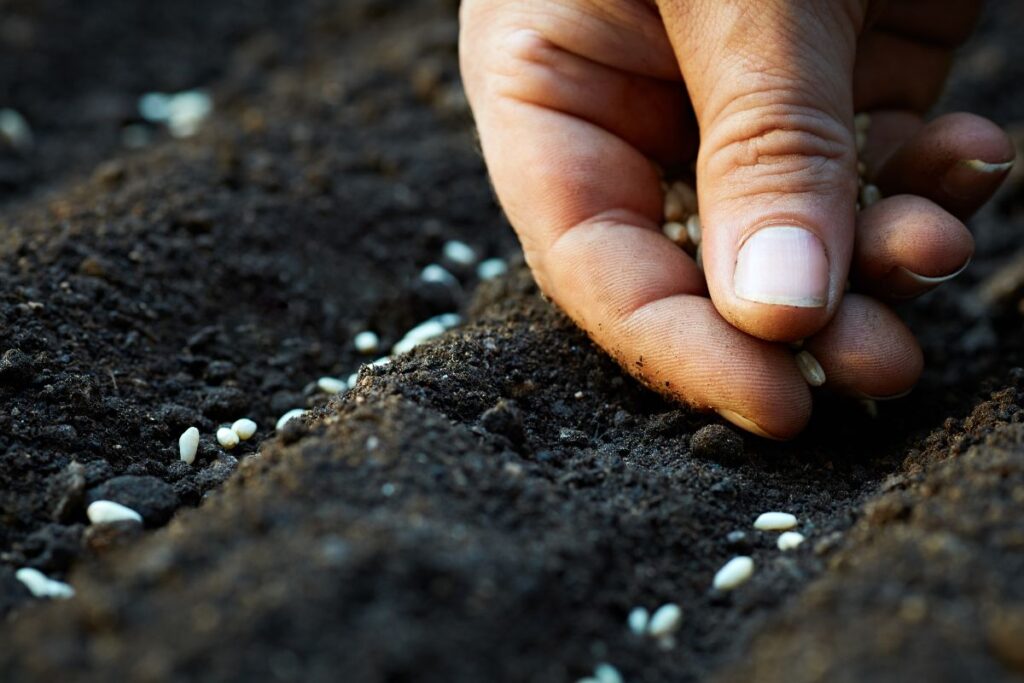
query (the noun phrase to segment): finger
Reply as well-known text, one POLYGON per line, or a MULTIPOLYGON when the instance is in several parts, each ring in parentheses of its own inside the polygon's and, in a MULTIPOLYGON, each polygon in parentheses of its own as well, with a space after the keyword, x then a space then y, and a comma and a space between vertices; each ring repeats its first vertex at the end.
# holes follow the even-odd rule
MULTIPOLYGON (((496 70, 469 69, 466 86, 478 123, 481 142, 498 196, 521 238, 529 262, 543 290, 630 372, 657 390, 699 407, 714 409, 748 430, 778 438, 791 437, 805 425, 810 413, 810 393, 791 356, 781 348, 743 335, 723 320, 704 296, 704 278, 692 260, 659 232, 662 196, 658 174, 639 150, 615 134, 576 115, 504 94, 493 82, 510 68, 506 63, 496 70)), ((501 34, 482 41, 492 55, 505 49, 501 34)), ((463 61, 475 56, 463 50, 463 61)))
POLYGON ((923 355, 914 336, 892 311, 879 302, 867 297, 855 294, 848 294, 830 324, 819 333, 805 342, 804 348, 820 365, 825 377, 824 386, 839 393, 865 398, 883 399, 901 396, 913 388, 923 369, 923 355))
POLYGON ((911 195, 899 195, 882 200, 859 213, 851 277, 857 290, 884 298, 905 299, 920 295, 951 279, 964 270, 973 254, 974 245, 972 236, 963 223, 931 201, 911 195))
MULTIPOLYGON (((874 181, 885 195, 912 194, 930 199, 957 217, 967 218, 992 196, 1012 168, 1016 152, 1007 135, 995 124, 981 117, 965 113, 955 113, 940 117, 918 129, 884 163, 876 172, 874 181)), ((876 128, 872 117, 872 131, 876 128)), ((869 146, 873 143, 869 132, 869 146)))
POLYGON ((745 11, 746 3, 687 3, 662 0, 661 7, 699 122, 702 137, 697 168, 703 236, 703 259, 711 295, 722 316, 747 333, 769 340, 801 339, 824 326, 840 302, 847 275, 853 240, 856 181, 851 77, 859 18, 838 9, 838 4, 772 1, 758 4, 757 11, 745 11))

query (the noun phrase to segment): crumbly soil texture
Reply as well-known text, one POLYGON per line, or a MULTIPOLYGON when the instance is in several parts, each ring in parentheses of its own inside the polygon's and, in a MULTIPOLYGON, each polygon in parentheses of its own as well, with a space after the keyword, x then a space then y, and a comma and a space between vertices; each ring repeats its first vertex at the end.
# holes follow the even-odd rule
MULTIPOLYGON (((32 128, 31 144, 0 138, 0 676, 2 681, 574 681, 610 662, 626 681, 1008 681, 1024 679, 1024 320, 1024 260, 1017 253, 1024 212, 1024 183, 1019 173, 972 225, 979 243, 975 263, 959 280, 904 310, 926 353, 928 368, 917 392, 899 401, 869 406, 821 396, 809 432, 791 443, 768 443, 653 395, 624 374, 539 295, 489 189, 457 71, 457 2, 436 0, 163 2, 41 0, 6 3, 0 29, 0 106, 19 110, 32 128), (181 140, 140 119, 134 103, 142 93, 199 87, 212 94, 215 109, 196 136, 181 140), (462 314, 464 325, 381 366, 353 347, 356 332, 375 329, 386 350, 418 322, 448 311, 462 314), (680 605, 682 621, 670 643, 631 633, 626 621, 632 608, 680 605), (454 238, 510 263, 508 275, 481 283, 472 269, 443 261, 443 245, 454 238), (776 534, 752 528, 758 513, 792 511, 807 540, 795 550, 780 552, 776 534), (73 585, 71 600, 36 600, 14 576, 26 566, 73 585), (145 524, 88 525, 85 507, 97 498, 122 502, 141 512, 145 524), (737 554, 754 558, 754 577, 731 593, 710 588, 716 570, 737 554), (212 434, 241 416, 258 422, 256 437, 227 452, 212 434), (317 390, 316 379, 359 372, 354 389, 336 397, 317 390), (179 461, 177 437, 191 425, 203 435, 195 463, 179 461), (420 272, 432 262, 447 266, 455 281, 425 282, 420 272), (275 432, 276 418, 293 407, 310 412, 275 432)), ((991 4, 977 38, 965 48, 942 108, 977 110, 1024 136, 1023 48, 1016 34, 1024 9, 1010 1, 991 4)))

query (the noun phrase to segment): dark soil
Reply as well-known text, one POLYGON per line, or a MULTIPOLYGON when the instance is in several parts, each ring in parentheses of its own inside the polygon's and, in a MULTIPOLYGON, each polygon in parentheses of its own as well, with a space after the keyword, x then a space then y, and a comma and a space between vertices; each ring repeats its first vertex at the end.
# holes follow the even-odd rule
MULTIPOLYGON (((630 681, 992 681, 1024 678, 1024 370, 1020 282, 993 294, 993 277, 1016 247, 1024 208, 1021 176, 975 221, 979 256, 963 280, 907 310, 930 360, 921 388, 908 399, 878 406, 877 417, 859 405, 824 398, 808 433, 790 444, 767 443, 665 402, 628 378, 540 297, 523 266, 482 287, 466 272, 457 287, 427 286, 418 277, 450 238, 464 239, 485 255, 515 255, 515 243, 491 197, 456 77, 454 2, 160 3, 147 12, 135 3, 50 2, 21 6, 19 31, 31 37, 32 69, 0 68, 0 91, 38 127, 34 152, 0 152, 0 167, 18 169, 0 217, 0 611, 0 680, 573 681, 608 660, 630 681), (141 91, 210 87, 217 108, 199 136, 120 152, 118 134, 141 91), (323 374, 345 377, 366 361, 350 345, 356 331, 375 328, 388 346, 422 319, 455 309, 468 315, 467 325, 382 367, 363 367, 355 390, 330 402, 313 384, 323 374), (683 625, 672 651, 628 633, 628 610, 671 601, 684 607, 683 625), (808 542, 785 555, 751 521, 772 508, 797 513, 808 542), (87 527, 85 505, 100 496, 129 503, 143 514, 147 529, 87 527), (29 565, 76 587, 71 601, 36 603, 13 575, 29 565), (759 568, 750 582, 729 595, 709 590, 714 570, 735 554, 751 554, 759 568), (257 437, 227 454, 211 437, 217 426, 245 415, 259 422, 257 437), (199 457, 192 467, 178 461, 177 437, 190 424, 204 434, 199 457), (92 120, 84 103, 97 94, 127 103, 118 116, 92 120), (314 407, 313 416, 272 434, 275 418, 292 407, 314 407)), ((1021 67, 1020 6, 997 2, 955 76, 946 107, 970 108, 1008 125, 1024 123, 1024 92, 1013 92, 1021 67)))

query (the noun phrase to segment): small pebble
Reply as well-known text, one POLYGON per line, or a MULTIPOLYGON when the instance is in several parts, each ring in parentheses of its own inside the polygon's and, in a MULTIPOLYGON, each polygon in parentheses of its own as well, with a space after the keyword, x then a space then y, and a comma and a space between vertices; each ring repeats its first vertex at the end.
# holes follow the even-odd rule
POLYGON ((232 449, 239 444, 239 438, 238 434, 228 427, 222 427, 217 430, 216 435, 217 440, 221 446, 228 450, 232 449))
POLYGON ((348 385, 347 381, 332 377, 325 376, 318 379, 317 382, 317 386, 322 392, 330 394, 337 394, 345 391, 348 389, 348 385))
POLYGON ((134 510, 128 507, 112 501, 106 500, 97 500, 89 505, 87 509, 87 517, 92 524, 104 524, 125 521, 133 521, 142 524, 143 520, 142 516, 134 510))
POLYGON ((682 611, 680 607, 673 603, 668 603, 657 609, 651 617, 647 629, 648 634, 656 638, 668 636, 678 630, 681 624, 682 616, 682 611))
POLYGON ((430 264, 422 270, 420 277, 424 282, 428 282, 439 283, 451 286, 458 286, 458 281, 453 274, 438 264, 430 264))
POLYGON ((624 679, 620 673, 615 667, 608 663, 599 663, 594 670, 594 679, 600 683, 624 683, 624 679))
POLYGON ((296 408, 288 411, 279 418, 275 425, 275 430, 280 430, 291 420, 303 416, 306 412, 305 410, 296 408))
POLYGON ((794 528, 798 522, 796 517, 792 514, 781 512, 766 512, 758 516, 754 523, 754 527, 759 530, 766 531, 782 531, 794 528))
POLYGON ((379 337, 374 331, 364 331, 357 334, 353 339, 354 346, 358 352, 365 354, 371 354, 375 353, 379 350, 380 342, 379 337))
POLYGON ((500 258, 490 258, 479 263, 477 267, 477 276, 482 280, 489 280, 494 279, 506 273, 508 269, 506 262, 500 258))
POLYGON ((32 147, 34 141, 31 129, 24 117, 17 110, 3 107, 0 111, 0 136, 6 138, 13 147, 20 151, 26 151, 32 147))
POLYGON ((180 460, 190 465, 194 462, 197 452, 200 440, 199 430, 194 426, 188 428, 179 438, 179 448, 180 460))
POLYGON ((23 583, 30 592, 36 597, 58 598, 65 599, 74 596, 74 590, 69 584, 49 578, 35 568, 19 568, 15 574, 16 579, 23 583))
POLYGON ((803 350, 796 354, 795 358, 798 368, 805 380, 810 386, 819 387, 825 384, 826 380, 826 376, 822 367, 815 357, 806 350, 803 350))
POLYGON ((457 240, 450 240, 443 247, 443 255, 445 259, 453 263, 463 266, 473 266, 477 261, 477 256, 475 250, 470 246, 464 242, 457 240))
POLYGON ((732 559, 723 566, 715 575, 713 581, 713 585, 716 590, 727 591, 735 589, 747 581, 753 574, 755 565, 751 557, 746 556, 739 556, 732 559))
POLYGON ((804 535, 798 532, 788 531, 781 534, 778 539, 777 544, 778 548, 783 551, 788 551, 797 548, 805 539, 804 535))
POLYGON ((257 424, 252 420, 245 417, 234 422, 231 426, 231 430, 234 431, 240 440, 245 441, 251 438, 257 430, 257 424))
POLYGON ((637 606, 633 608, 627 617, 627 621, 630 631, 637 635, 642 635, 646 633, 650 617, 648 610, 646 608, 637 606))

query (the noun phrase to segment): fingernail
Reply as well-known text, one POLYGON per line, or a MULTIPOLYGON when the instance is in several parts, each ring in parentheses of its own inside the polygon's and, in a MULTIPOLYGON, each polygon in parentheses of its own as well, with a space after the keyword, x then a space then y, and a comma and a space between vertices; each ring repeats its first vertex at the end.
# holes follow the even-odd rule
POLYGON ((950 194, 956 197, 969 198, 974 192, 976 183, 981 179, 997 177, 1009 171, 1014 166, 1014 159, 1007 162, 994 163, 976 159, 959 161, 950 168, 942 177, 941 186, 950 194))
POLYGON ((775 440, 780 440, 768 433, 753 421, 733 411, 725 409, 716 409, 716 411, 722 418, 743 429, 764 438, 775 440))
POLYGON ((962 266, 952 273, 941 276, 925 276, 914 272, 902 266, 898 266, 894 269, 892 278, 889 282, 893 296, 900 298, 910 298, 926 292, 949 280, 953 279, 964 271, 970 263, 970 258, 962 266))
POLYGON ((770 226, 757 231, 744 242, 738 254, 734 278, 734 289, 738 297, 753 302, 811 308, 823 307, 827 300, 829 277, 829 266, 824 246, 817 236, 804 228, 787 226, 770 226))

